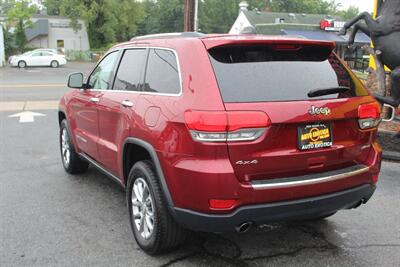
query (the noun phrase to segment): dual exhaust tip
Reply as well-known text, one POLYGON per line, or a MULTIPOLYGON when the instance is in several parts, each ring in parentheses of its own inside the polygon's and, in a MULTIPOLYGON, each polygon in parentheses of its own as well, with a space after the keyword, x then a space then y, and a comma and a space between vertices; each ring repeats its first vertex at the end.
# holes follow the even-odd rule
POLYGON ((251 222, 245 222, 241 224, 236 227, 235 228, 236 232, 242 234, 247 232, 251 227, 253 223, 251 222))

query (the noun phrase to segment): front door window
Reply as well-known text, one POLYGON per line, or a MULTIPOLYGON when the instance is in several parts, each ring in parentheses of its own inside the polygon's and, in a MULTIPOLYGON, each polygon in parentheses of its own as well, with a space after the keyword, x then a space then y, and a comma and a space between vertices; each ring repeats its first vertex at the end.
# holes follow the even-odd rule
POLYGON ((116 51, 109 54, 105 57, 103 59, 97 66, 90 76, 88 84, 89 89, 98 89, 100 90, 111 89, 111 80, 116 61, 118 57, 118 52, 116 51))

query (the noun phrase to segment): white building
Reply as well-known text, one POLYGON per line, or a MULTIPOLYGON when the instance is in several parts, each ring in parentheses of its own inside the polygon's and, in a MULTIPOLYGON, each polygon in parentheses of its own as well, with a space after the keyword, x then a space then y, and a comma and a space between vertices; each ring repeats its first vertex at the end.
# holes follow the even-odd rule
POLYGON ((70 24, 70 19, 58 16, 36 15, 32 19, 34 26, 32 29, 27 29, 26 35, 30 45, 33 46, 43 48, 52 48, 65 50, 86 51, 90 49, 88 36, 85 24, 82 20, 78 20, 78 29, 75 31, 70 24))
MULTIPOLYGON (((90 49, 88 36, 85 24, 83 20, 78 20, 78 29, 74 30, 71 26, 69 18, 58 16, 38 15, 33 16, 31 19, 33 23, 33 27, 26 30, 26 36, 28 40, 28 46, 39 48, 50 48, 64 50, 87 51, 90 49)), ((0 21, 4 20, 5 18, 0 17, 0 21)))

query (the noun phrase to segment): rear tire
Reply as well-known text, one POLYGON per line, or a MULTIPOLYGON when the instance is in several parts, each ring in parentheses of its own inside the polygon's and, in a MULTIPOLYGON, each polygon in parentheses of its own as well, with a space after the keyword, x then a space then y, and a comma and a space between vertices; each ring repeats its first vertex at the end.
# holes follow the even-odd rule
POLYGON ((58 68, 59 66, 59 65, 58 61, 54 60, 53 60, 50 65, 52 68, 58 68))
POLYGON ((22 60, 18 62, 18 67, 21 68, 25 68, 27 65, 25 61, 22 60))
POLYGON ((133 234, 137 243, 142 250, 151 255, 158 254, 168 249, 178 246, 184 242, 186 234, 185 230, 178 225, 173 219, 169 213, 168 208, 153 165, 151 161, 140 161, 133 166, 129 174, 126 193, 128 210, 130 218, 130 222, 133 234))
POLYGON ((84 173, 89 168, 89 163, 81 158, 77 153, 72 142, 70 133, 66 119, 61 122, 60 129, 60 136, 59 138, 61 157, 64 168, 68 173, 73 174, 77 174, 84 173))

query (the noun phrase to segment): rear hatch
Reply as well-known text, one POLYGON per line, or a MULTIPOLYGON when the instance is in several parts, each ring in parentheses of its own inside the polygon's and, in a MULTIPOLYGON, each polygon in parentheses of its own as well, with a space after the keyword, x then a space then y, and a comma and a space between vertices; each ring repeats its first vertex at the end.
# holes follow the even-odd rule
POLYGON ((287 42, 286 41, 247 42, 212 45, 205 43, 208 47, 209 55, 227 112, 241 111, 264 112, 270 118, 270 123, 258 140, 227 142, 230 160, 238 179, 245 181, 290 177, 333 170, 360 164, 366 160, 375 131, 360 130, 359 121, 359 107, 374 101, 360 82, 349 69, 347 69, 333 52, 333 43, 313 43, 309 41, 287 42), (323 92, 319 97, 320 89, 331 89, 339 88, 339 92, 327 94, 323 92), (317 92, 313 97, 308 96, 313 90, 317 92))

